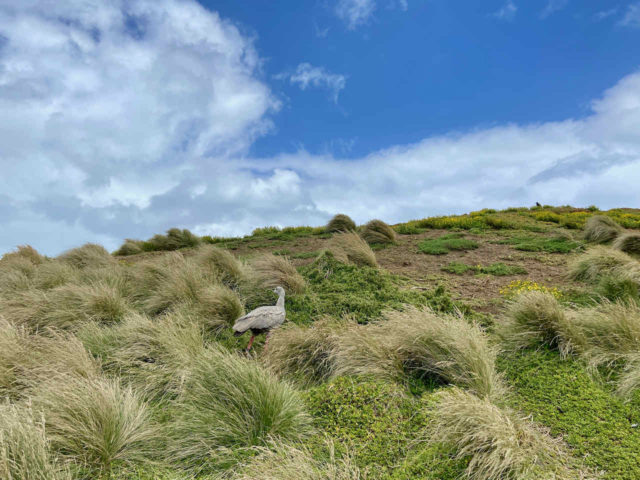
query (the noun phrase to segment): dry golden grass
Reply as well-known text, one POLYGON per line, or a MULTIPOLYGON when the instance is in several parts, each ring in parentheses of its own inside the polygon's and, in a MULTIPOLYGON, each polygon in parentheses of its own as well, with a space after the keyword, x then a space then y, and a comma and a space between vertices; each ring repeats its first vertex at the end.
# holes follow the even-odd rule
POLYGON ((610 217, 603 215, 595 215, 588 218, 585 224, 584 231, 584 237, 587 241, 595 243, 602 243, 610 241, 616 238, 622 231, 622 227, 610 217))
POLYGON ((74 336, 49 330, 45 332, 46 336, 30 333, 24 328, 16 326, 0 318, 0 394, 12 397, 18 397, 26 389, 36 386, 43 381, 59 375, 69 375, 86 378, 96 377, 100 369, 99 365, 92 359, 80 341, 74 336))
POLYGON ((422 309, 407 307, 404 312, 390 311, 385 313, 383 322, 363 326, 354 326, 340 335, 338 346, 335 354, 336 374, 370 374, 384 378, 399 380, 410 374, 431 378, 442 383, 458 385, 482 396, 500 398, 505 392, 505 386, 495 366, 497 350, 489 344, 488 337, 481 327, 468 321, 460 315, 438 315, 426 308, 422 309))
POLYGON ((640 283, 640 263, 632 257, 623 252, 602 246, 598 246, 591 249, 579 256, 569 264, 569 276, 574 280, 583 281, 588 283, 597 284, 599 280, 606 276, 631 278, 640 283))
POLYGON ((58 287, 67 283, 78 283, 79 271, 70 265, 56 260, 50 260, 41 264, 34 273, 32 282, 34 287, 41 290, 49 290, 53 288, 58 287))
POLYGON ((50 440, 52 448, 64 457, 88 468, 97 476, 108 478, 114 466, 144 463, 148 461, 153 451, 153 441, 156 437, 156 430, 151 424, 147 405, 131 389, 121 387, 116 379, 93 378, 89 379, 68 376, 42 383, 32 397, 34 411, 43 413, 47 436, 50 440))
POLYGON ((474 480, 491 480, 495 479, 526 480, 552 479, 559 480, 580 478, 581 473, 567 468, 567 455, 560 441, 549 436, 547 432, 538 428, 529 420, 505 408, 500 408, 486 398, 481 398, 456 388, 441 391, 438 395, 438 401, 434 410, 434 422, 433 429, 429 431, 429 443, 436 444, 440 442, 454 446, 456 450, 456 459, 470 458, 464 477, 474 480))
POLYGON ((45 434, 45 425, 42 419, 35 415, 29 407, 5 404, 0 406, 0 478, 7 480, 72 480, 72 474, 56 458, 51 451, 49 441, 45 434))
POLYGON ((131 310, 131 306, 128 301, 116 287, 103 283, 84 284, 66 284, 48 291, 47 293, 32 289, 17 293, 10 297, 0 298, 0 312, 9 320, 34 330, 50 327, 58 329, 76 329, 83 323, 89 321, 112 323, 121 321, 131 310))
POLYGON ((34 265, 37 265, 43 262, 45 258, 37 252, 38 251, 29 245, 22 245, 17 247, 16 251, 14 252, 5 253, 0 260, 0 265, 4 262, 10 262, 15 259, 19 258, 27 260, 34 265))
POLYGON ((572 339, 567 336, 571 334, 570 319, 555 297, 551 293, 533 290, 522 293, 508 303, 505 314, 497 327, 497 333, 505 344, 513 349, 523 349, 542 344, 558 347, 563 356, 569 355, 573 348, 572 339))
POLYGON ((80 269, 88 267, 104 267, 115 264, 117 262, 104 247, 95 244, 87 243, 84 246, 72 249, 65 252, 58 256, 57 259, 80 269))
POLYGON ((326 226, 326 231, 331 233, 338 232, 342 232, 353 231, 356 229, 356 225, 354 221, 348 216, 344 214, 336 214, 328 223, 326 226))
POLYGON ((395 232, 389 225, 382 221, 377 219, 375 219, 370 221, 362 227, 360 234, 363 239, 369 244, 396 244, 397 236, 395 232))
POLYGON ((312 453, 302 448, 284 445, 273 445, 272 448, 255 448, 258 455, 249 463, 239 468, 239 472, 233 476, 233 480, 362 480, 368 478, 353 462, 349 457, 337 459, 331 444, 328 461, 318 461, 313 458, 312 453))
POLYGON ((94 323, 86 325, 76 333, 85 346, 100 362, 104 370, 111 375, 117 375, 149 398, 174 397, 180 394, 186 380, 189 376, 194 359, 201 355, 205 347, 205 342, 202 329, 192 317, 176 313, 169 313, 153 321, 144 315, 134 314, 127 317, 121 324, 113 326, 101 326, 94 323))
POLYGON ((626 253, 635 256, 640 255, 640 234, 636 233, 626 233, 618 236, 613 243, 612 246, 615 249, 626 253))
POLYGON ((306 283, 304 279, 292 264, 287 257, 270 254, 265 254, 253 261, 251 265, 253 272, 260 287, 265 288, 274 288, 281 285, 288 294, 299 294, 304 292, 306 288, 306 283))
POLYGON ((277 374, 291 379, 303 385, 323 382, 333 376, 335 367, 334 360, 335 351, 338 345, 338 337, 346 327, 346 322, 328 318, 316 320, 312 327, 303 327, 293 324, 289 324, 274 331, 270 336, 269 347, 263 354, 264 361, 269 368, 277 374))
POLYGON ((329 242, 329 249, 338 260, 344 263, 351 263, 358 266, 369 266, 374 268, 378 266, 375 254, 368 244, 355 232, 345 232, 334 235, 329 242))
POLYGON ((209 270, 214 277, 218 278, 220 282, 230 287, 235 288, 241 283, 246 280, 247 273, 246 268, 241 261, 236 258, 232 253, 225 249, 211 245, 201 245, 196 251, 194 257, 195 262, 203 268, 209 270))
POLYGON ((311 431, 310 417, 306 414, 302 399, 295 389, 253 361, 225 351, 212 345, 204 354, 197 357, 191 367, 191 374, 175 408, 176 416, 167 426, 168 439, 166 457, 169 461, 182 463, 185 467, 198 471, 232 467, 240 461, 239 453, 252 447, 265 445, 271 441, 282 443, 303 440, 311 431))

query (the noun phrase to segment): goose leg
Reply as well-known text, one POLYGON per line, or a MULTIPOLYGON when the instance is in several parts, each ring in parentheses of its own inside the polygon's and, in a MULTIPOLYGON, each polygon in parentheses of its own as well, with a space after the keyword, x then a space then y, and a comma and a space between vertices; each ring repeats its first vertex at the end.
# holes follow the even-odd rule
POLYGON ((255 338, 255 335, 252 335, 246 348, 245 351, 248 352, 251 348, 255 338))
POLYGON ((271 332, 269 331, 266 335, 265 339, 265 343, 263 348, 263 352, 266 352, 268 344, 269 338, 271 332))

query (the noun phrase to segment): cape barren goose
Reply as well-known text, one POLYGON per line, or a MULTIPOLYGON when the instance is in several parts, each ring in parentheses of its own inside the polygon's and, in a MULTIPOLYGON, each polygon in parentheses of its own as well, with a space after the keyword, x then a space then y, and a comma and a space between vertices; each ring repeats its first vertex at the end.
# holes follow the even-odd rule
POLYGON ((234 335, 239 336, 245 333, 246 331, 251 330, 252 335, 246 348, 247 353, 251 348, 256 335, 266 333, 265 348, 266 349, 270 331, 284 322, 285 318, 285 292, 283 288, 279 286, 273 290, 278 294, 278 299, 275 306, 263 306, 256 309, 237 319, 233 325, 234 335))

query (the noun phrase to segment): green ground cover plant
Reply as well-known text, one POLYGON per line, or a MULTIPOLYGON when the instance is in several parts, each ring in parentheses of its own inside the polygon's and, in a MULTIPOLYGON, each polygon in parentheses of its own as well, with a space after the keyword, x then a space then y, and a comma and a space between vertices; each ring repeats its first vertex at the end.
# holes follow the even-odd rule
POLYGON ((452 262, 442 268, 443 271, 454 274, 461 275, 470 272, 477 274, 482 274, 498 276, 505 276, 521 274, 525 274, 528 272, 523 267, 515 265, 509 265, 499 262, 484 266, 482 265, 470 265, 459 262, 452 262))
POLYGON ((474 241, 465 237, 465 235, 461 233, 450 233, 434 239, 425 239, 418 244, 418 250, 423 253, 431 255, 442 255, 454 250, 459 251, 465 251, 478 248, 478 244, 474 241))
POLYGON ((499 243, 511 245, 517 250, 533 252, 562 253, 569 253, 582 248, 582 243, 565 236, 545 237, 527 235, 525 236, 515 236, 500 241, 499 243))

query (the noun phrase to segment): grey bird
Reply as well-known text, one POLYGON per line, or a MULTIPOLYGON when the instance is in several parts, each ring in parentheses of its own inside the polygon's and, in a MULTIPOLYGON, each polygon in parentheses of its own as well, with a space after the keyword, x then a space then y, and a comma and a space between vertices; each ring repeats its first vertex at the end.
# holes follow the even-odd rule
POLYGON ((275 306, 264 306, 257 308, 236 320, 233 326, 234 336, 239 336, 245 333, 246 331, 251 330, 252 335, 246 348, 247 353, 251 348, 256 335, 266 333, 265 348, 266 349, 270 332, 274 328, 280 326, 285 320, 285 292, 283 288, 279 286, 272 290, 279 296, 275 306))

